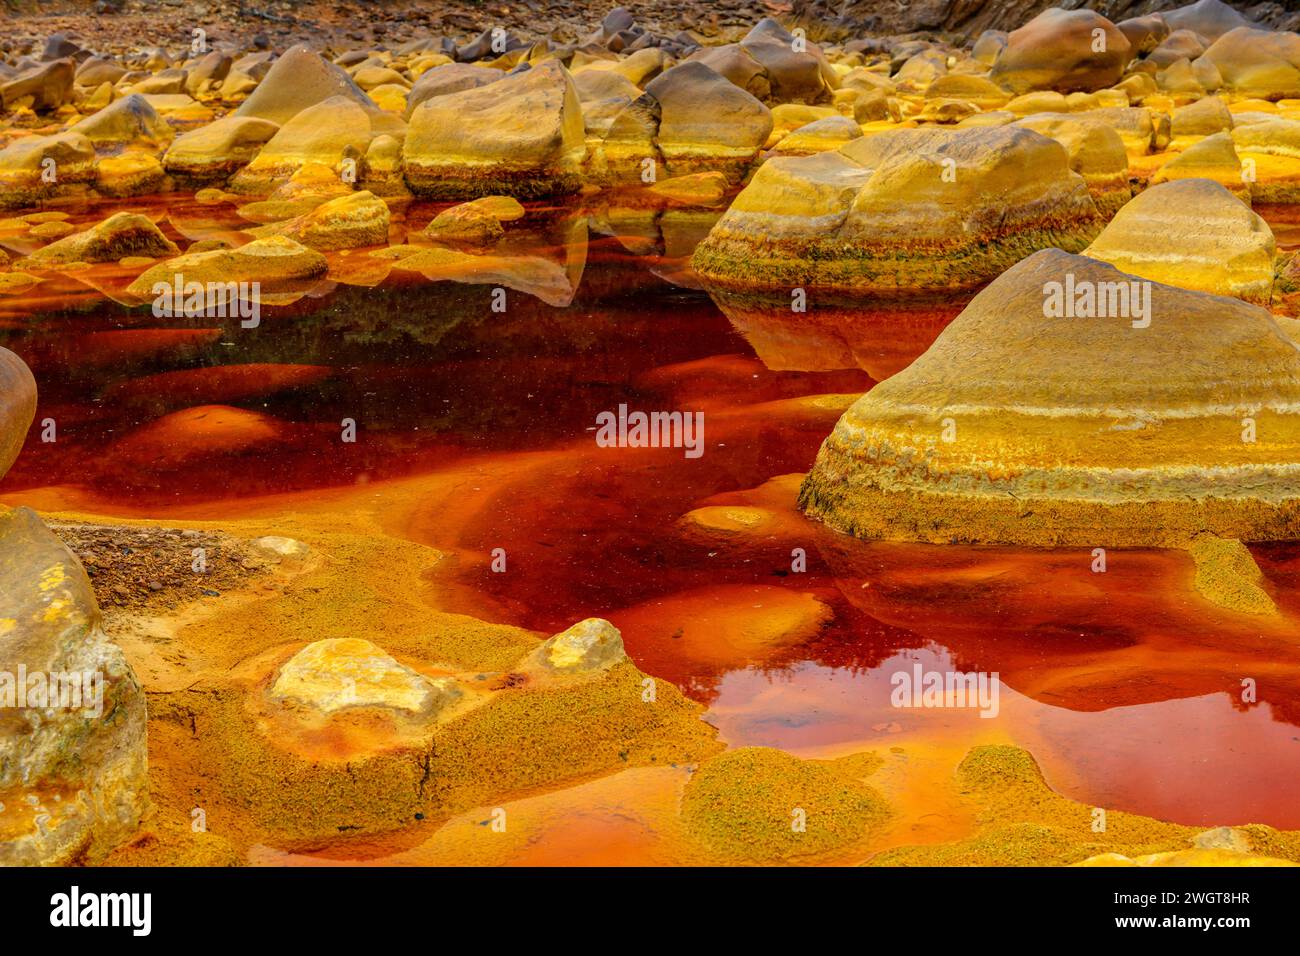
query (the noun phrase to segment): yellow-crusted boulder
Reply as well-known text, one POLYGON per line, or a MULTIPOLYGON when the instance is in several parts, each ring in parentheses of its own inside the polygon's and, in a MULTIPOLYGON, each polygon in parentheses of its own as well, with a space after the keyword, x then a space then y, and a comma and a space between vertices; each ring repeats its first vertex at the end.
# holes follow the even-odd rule
POLYGON ((1262 307, 1127 276, 1105 263, 1053 249, 1026 258, 984 289, 916 361, 866 394, 847 411, 826 440, 799 494, 802 509, 837 529, 864 538, 1057 546, 1184 546, 1200 531, 1245 541, 1291 539, 1300 534, 1300 352, 1262 307))
POLYGON ((567 70, 556 60, 548 60, 522 73, 509 76, 486 87, 449 93, 428 99, 413 111, 403 151, 406 183, 415 194, 446 199, 505 194, 523 198, 576 191, 581 184, 580 169, 586 148, 583 119, 577 91, 567 70))
POLYGON ((0 804, 0 866, 65 865, 97 861, 134 832, 148 806, 145 696, 121 650, 105 636, 90 581, 76 558, 32 512, 24 508, 0 512, 0 673, 10 679, 0 681, 0 804))
POLYGON ((1111 264, 1120 271, 1183 288, 1230 296, 1267 306, 1271 300, 1275 270, 1276 245, 1273 233, 1266 222, 1221 185, 1210 180, 1190 178, 1167 182, 1142 192, 1121 209, 1083 254, 1111 264))
POLYGON ((86 230, 68 235, 37 250, 26 261, 26 266, 49 267, 78 262, 114 262, 126 257, 141 256, 156 258, 169 258, 179 253, 178 247, 167 238, 153 221, 140 214, 123 212, 116 214, 86 230))
POLYGON ((711 290, 791 294, 792 290, 887 293, 976 287, 1034 250, 1057 244, 1080 251, 1098 232, 1102 223, 1084 180, 1070 169, 1067 150, 1056 141, 1027 129, 1010 126, 970 130, 906 129, 860 138, 839 150, 801 158, 774 158, 764 164, 694 253, 693 267, 711 290))
POLYGON ((312 249, 327 251, 381 245, 387 242, 390 219, 390 212, 385 202, 367 191, 358 191, 327 201, 301 216, 282 222, 261 227, 251 231, 256 237, 283 236, 312 249))
POLYGON ((257 117, 228 116, 183 134, 174 140, 164 156, 163 163, 169 173, 201 182, 223 181, 252 160, 280 129, 279 124, 257 117))

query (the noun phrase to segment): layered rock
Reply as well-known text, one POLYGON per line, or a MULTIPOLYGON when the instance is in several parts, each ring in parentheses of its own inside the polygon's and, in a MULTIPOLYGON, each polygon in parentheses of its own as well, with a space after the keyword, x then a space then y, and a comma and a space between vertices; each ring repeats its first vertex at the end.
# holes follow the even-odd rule
POLYGON ((1249 177, 1245 175, 1231 135, 1225 131, 1201 139, 1162 165, 1151 179, 1153 184, 1189 178, 1213 180, 1248 202, 1251 195, 1249 177))
POLYGON ((132 834, 148 806, 145 696, 120 649, 105 636, 89 579, 72 553, 27 508, 0 512, 0 700, 0 801, 7 807, 0 819, 0 865, 65 865, 95 861, 132 834))
POLYGON ((447 199, 505 193, 522 198, 577 191, 581 184, 580 167, 586 150, 583 121, 577 91, 567 70, 557 61, 551 60, 482 88, 449 93, 428 99, 412 112, 410 127, 403 149, 405 181, 419 195, 447 199))
POLYGON ((1300 535, 1300 352, 1264 309, 1243 302, 1135 279, 1093 259, 1045 249, 1015 266, 981 292, 910 367, 875 387, 847 411, 824 444, 799 496, 802 509, 839 530, 864 538, 1078 546, 1184 546, 1200 531, 1245 541, 1289 539, 1300 535))
POLYGON ((1057 141, 1068 151, 1070 168, 1084 179, 1099 211, 1104 216, 1110 216, 1131 198, 1132 192, 1129 180, 1129 160, 1124 141, 1115 129, 1103 124, 1081 121, 1070 114, 1036 114, 1017 121, 1017 125, 1036 131, 1057 141))
POLYGON ((1139 194, 1118 212, 1083 255, 1109 263, 1123 272, 1182 288, 1239 298, 1262 305, 1270 304, 1275 274, 1276 242, 1267 223, 1216 181, 1192 178, 1157 185, 1139 194))
POLYGON ((847 143, 862 136, 861 128, 853 119, 843 116, 832 116, 804 125, 782 137, 774 148, 775 155, 794 156, 805 156, 840 148, 847 143))
POLYGON ((711 289, 791 294, 792 290, 887 293, 976 287, 1034 250, 1052 245, 1081 250, 1101 227, 1097 211, 1083 178, 1070 170, 1068 152, 1057 142, 1025 128, 1004 127, 949 131, 934 128, 896 131, 858 139, 837 151, 804 158, 773 158, 764 164, 694 253, 694 268, 711 289))
POLYGON ((602 183, 644 182, 647 163, 654 165, 656 176, 674 177, 713 171, 722 172, 732 184, 740 181, 752 164, 773 128, 772 113, 762 103, 700 62, 686 62, 666 71, 645 86, 645 93, 616 114, 605 136, 595 146, 588 167, 588 179, 602 183))
POLYGON ((16 207, 35 204, 41 200, 85 189, 95 178, 95 151, 91 141, 79 133, 70 131, 48 136, 33 136, 17 140, 0 151, 0 207, 16 207))
POLYGON ((228 116, 195 130, 186 133, 175 139, 165 154, 163 162, 167 172, 201 182, 223 181, 250 162, 279 130, 279 124, 256 117, 228 116))
POLYGON ((1253 201, 1266 203, 1300 203, 1300 121, 1280 118, 1271 118, 1265 121, 1235 125, 1231 133, 1234 146, 1243 165, 1253 201))

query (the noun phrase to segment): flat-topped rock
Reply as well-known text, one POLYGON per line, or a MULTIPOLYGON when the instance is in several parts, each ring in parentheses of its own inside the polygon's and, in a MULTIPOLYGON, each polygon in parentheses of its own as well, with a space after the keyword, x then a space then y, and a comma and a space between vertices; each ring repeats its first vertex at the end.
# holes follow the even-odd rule
POLYGON ((202 127, 183 134, 174 140, 164 156, 164 165, 169 173, 181 175, 203 182, 224 180, 251 161, 280 129, 279 124, 257 117, 227 116, 202 127))
POLYGON ((412 112, 409 131, 402 152, 407 185, 417 194, 434 198, 453 199, 503 193, 521 198, 575 192, 581 184, 580 168, 586 149, 582 113, 573 79, 558 61, 550 60, 481 88, 468 89, 429 98, 412 112))
POLYGON ((773 158, 764 164, 694 253, 694 269, 712 289, 792 293, 792 289, 876 292, 973 288, 1031 252, 1052 244, 1081 250, 1102 226, 1085 180, 1069 168, 1069 154, 1057 141, 1030 130, 1009 126, 998 128, 947 130, 932 128, 898 130, 857 139, 838 150, 800 158, 773 158))
POLYGON ((430 679, 399 662, 371 642, 363 639, 346 638, 316 641, 299 651, 282 666, 269 692, 273 698, 297 703, 327 716, 349 708, 384 708, 420 716, 431 716, 463 695, 452 679, 430 679))

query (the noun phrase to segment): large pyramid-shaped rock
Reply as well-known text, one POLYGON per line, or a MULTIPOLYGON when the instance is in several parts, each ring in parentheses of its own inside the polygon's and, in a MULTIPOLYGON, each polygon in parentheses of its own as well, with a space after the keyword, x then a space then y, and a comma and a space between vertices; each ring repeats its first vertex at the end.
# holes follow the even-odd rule
POLYGON ((911 366, 872 389, 846 412, 824 444, 801 491, 801 507, 835 528, 864 538, 1083 546, 1181 546, 1201 530, 1249 541, 1300 537, 1300 351, 1264 309, 1240 301, 1137 280, 1093 259, 1046 249, 1021 262, 983 290, 911 366), (1059 315, 1067 299, 1075 308, 1059 315))
POLYGON ((352 100, 370 112, 378 112, 378 108, 345 71, 323 59, 302 45, 290 49, 275 61, 254 92, 243 102, 234 115, 268 120, 282 126, 305 109, 337 96, 352 100))

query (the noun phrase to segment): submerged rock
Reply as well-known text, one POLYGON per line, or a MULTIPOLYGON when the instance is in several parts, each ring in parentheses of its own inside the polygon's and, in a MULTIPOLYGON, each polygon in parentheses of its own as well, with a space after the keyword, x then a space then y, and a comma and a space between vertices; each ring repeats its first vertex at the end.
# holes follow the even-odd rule
POLYGON ((897 292, 975 287, 1036 249, 1051 245, 1080 250, 1102 225, 1084 179, 1070 170, 1067 150, 1052 139, 1018 126, 971 130, 906 129, 855 140, 840 150, 803 158, 774 158, 764 164, 694 253, 694 268, 710 287, 740 291, 831 290, 849 292, 897 292))
POLYGON ((179 253, 178 247, 167 238, 153 221, 142 215, 123 212, 114 215, 89 229, 66 236, 34 252, 26 261, 30 266, 49 267, 78 262, 115 262, 128 256, 171 257, 179 253))
POLYGON ((328 262, 320 253, 286 237, 278 236, 256 240, 236 249, 223 249, 183 255, 151 267, 128 286, 127 292, 143 299, 153 299, 155 285, 173 286, 179 275, 185 283, 217 283, 224 287, 229 283, 258 282, 265 292, 323 276, 328 271, 328 262))
POLYGON ((1122 272, 1188 289, 1236 297, 1265 306, 1271 301, 1275 272, 1276 242, 1268 224, 1220 184, 1204 179, 1182 179, 1151 187, 1123 207, 1083 254, 1111 264, 1122 272))
POLYGON ((1264 309, 1231 299, 1136 280, 1095 260, 1047 249, 1016 265, 981 292, 910 367, 877 385, 848 410, 824 444, 799 496, 802 509, 837 529, 864 538, 1047 545, 1181 547, 1200 530, 1246 541, 1289 539, 1300 535, 1300 495, 1293 478, 1300 461, 1300 352, 1264 309))
POLYGON ((469 89, 432 97, 413 111, 403 151, 406 182, 415 194, 442 199, 470 198, 493 194, 529 197, 575 192, 581 185, 580 167, 586 149, 583 119, 576 88, 567 70, 557 61, 551 60, 482 88, 469 89))
POLYGON ((381 245, 387 243, 390 220, 389 209, 385 202, 367 191, 357 191, 325 202, 300 217, 251 230, 256 237, 284 236, 311 249, 326 251, 381 245))
POLYGON ((121 650, 105 636, 90 582, 78 561, 31 510, 23 508, 0 512, 0 673, 10 678, 0 681, 0 801, 8 806, 0 821, 0 866, 63 865, 96 861, 133 833, 148 805, 145 697, 121 650), (17 675, 26 677, 20 692, 17 675))

